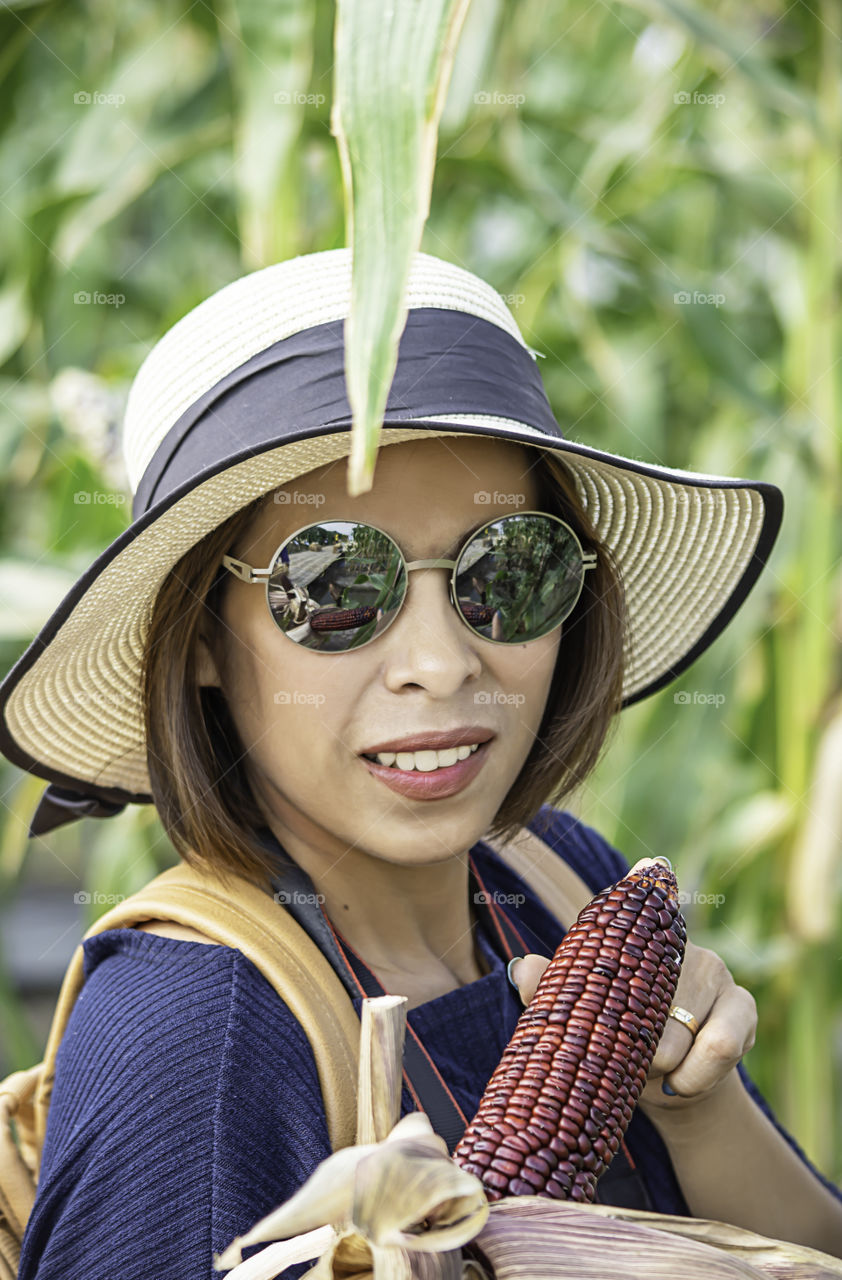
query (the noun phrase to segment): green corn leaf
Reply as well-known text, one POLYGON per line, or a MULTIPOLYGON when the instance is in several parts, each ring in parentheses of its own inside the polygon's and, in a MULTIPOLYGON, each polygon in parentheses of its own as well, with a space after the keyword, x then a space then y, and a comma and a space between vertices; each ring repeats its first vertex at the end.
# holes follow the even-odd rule
POLYGON ((23 342, 31 322, 26 285, 22 278, 10 282, 0 289, 0 362, 5 361, 23 342))
POLYGON ((232 75, 238 106, 234 124, 235 180, 243 259, 249 268, 258 268, 293 255, 298 251, 297 235, 301 219, 296 215, 300 186, 291 173, 305 111, 320 105, 320 95, 308 92, 312 63, 314 8, 310 0, 233 0, 225 6, 225 18, 220 18, 221 34, 230 52, 232 75))
POLYGON ((352 300, 345 331, 347 387, 353 418, 348 490, 353 496, 371 488, 382 419, 397 361, 398 343, 407 318, 405 295, 412 257, 419 247, 429 205, 435 159, 437 130, 452 66, 455 44, 470 0, 407 0, 383 5, 382 0, 339 0, 335 32, 336 69, 331 124, 339 149, 343 177, 348 239, 353 251, 352 300))
POLYGON ((31 845, 28 834, 29 823, 40 799, 45 786, 44 780, 34 775, 21 772, 11 786, 4 770, 5 804, 5 819, 0 836, 0 882, 3 886, 3 895, 6 902, 12 886, 19 882, 31 845))

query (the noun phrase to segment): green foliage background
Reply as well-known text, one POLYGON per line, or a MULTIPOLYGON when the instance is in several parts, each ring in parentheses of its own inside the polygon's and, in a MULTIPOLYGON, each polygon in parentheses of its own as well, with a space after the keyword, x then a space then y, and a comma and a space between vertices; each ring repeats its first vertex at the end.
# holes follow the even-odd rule
MULTIPOLYGON (((833 1, 631 0, 627 3, 473 0, 460 42, 442 123, 432 202, 421 248, 478 272, 506 296, 528 343, 545 354, 540 372, 565 435, 634 458, 690 470, 774 481, 786 494, 785 524, 762 581, 714 647, 668 689, 622 714, 620 731, 574 807, 630 858, 666 852, 679 869, 691 937, 716 949, 759 1002, 759 1033, 746 1064, 781 1118, 826 1173, 842 1177, 840 838, 842 834, 842 721, 840 709, 839 330, 842 13, 833 1)), ((24 1, 0 10, 0 393, 0 662, 6 671, 76 578, 130 519, 115 430, 129 381, 152 342, 193 305, 246 270, 286 257, 346 243, 339 160, 330 128, 334 7, 328 0, 154 5, 140 0, 24 1), (79 501, 86 491, 114 500, 79 501)), ((5 763, 0 767, 0 877, 7 902, 25 877, 105 892, 129 893, 176 859, 153 814, 140 809, 28 843, 25 829, 43 784, 5 763)), ((0 1022, 14 1066, 36 1061, 43 1046, 8 979, 0 974, 0 1022)))

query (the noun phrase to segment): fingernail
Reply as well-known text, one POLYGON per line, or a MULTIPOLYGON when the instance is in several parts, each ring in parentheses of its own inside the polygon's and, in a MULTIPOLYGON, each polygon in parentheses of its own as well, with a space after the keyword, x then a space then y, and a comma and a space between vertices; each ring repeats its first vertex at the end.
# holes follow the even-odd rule
POLYGON ((670 1096, 677 1096, 675 1091, 668 1083, 664 1078, 662 1085, 662 1091, 666 1094, 670 1096))

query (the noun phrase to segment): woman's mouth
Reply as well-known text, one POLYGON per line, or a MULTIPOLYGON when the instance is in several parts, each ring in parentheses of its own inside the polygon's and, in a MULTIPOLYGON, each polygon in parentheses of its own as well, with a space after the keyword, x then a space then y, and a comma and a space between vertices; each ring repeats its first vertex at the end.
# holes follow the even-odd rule
POLYGON ((395 791, 415 799, 431 799, 444 798, 463 790, 477 775, 485 762, 491 742, 441 750, 422 750, 414 752, 383 752, 374 757, 363 755, 359 757, 370 773, 395 791))

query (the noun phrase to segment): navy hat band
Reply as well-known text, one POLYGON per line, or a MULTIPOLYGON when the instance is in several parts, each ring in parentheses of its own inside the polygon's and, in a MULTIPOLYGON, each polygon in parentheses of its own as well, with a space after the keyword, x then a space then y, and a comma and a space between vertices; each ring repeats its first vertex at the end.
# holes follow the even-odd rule
MULTIPOLYGON (((301 331, 266 348, 227 375, 189 407, 167 433, 143 473, 133 503, 134 520, 182 485, 209 469, 219 470, 228 458, 252 447, 256 453, 283 443, 286 437, 328 426, 351 426, 352 418, 345 380, 344 320, 340 319, 301 331)), ((384 416, 389 425, 447 414, 477 414, 508 418, 547 433, 556 441, 563 438, 550 406, 534 358, 514 337, 490 321, 461 311, 439 308, 411 309, 399 344, 398 361, 384 416)))

